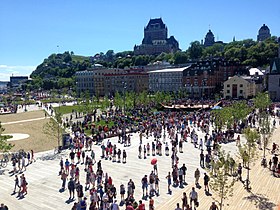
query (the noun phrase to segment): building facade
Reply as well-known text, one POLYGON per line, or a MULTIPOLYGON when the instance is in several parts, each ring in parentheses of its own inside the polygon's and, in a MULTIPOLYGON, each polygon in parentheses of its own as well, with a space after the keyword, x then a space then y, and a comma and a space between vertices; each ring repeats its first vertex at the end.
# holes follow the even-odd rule
POLYGON ((211 30, 209 30, 206 35, 205 38, 204 42, 204 46, 207 47, 214 45, 215 41, 215 39, 214 35, 211 30))
POLYGON ((237 74, 242 74, 246 73, 245 67, 238 63, 232 61, 228 61, 221 59, 212 59, 210 60, 206 60, 197 62, 193 64, 183 72, 183 86, 185 90, 191 98, 214 97, 214 94, 221 91, 223 87, 223 83, 229 78, 237 74))
POLYGON ((177 40, 172 36, 168 38, 168 31, 167 27, 163 22, 161 18, 158 18, 154 19, 150 19, 149 23, 148 24, 144 29, 144 37, 141 45, 135 45, 134 48, 134 54, 137 55, 145 54, 151 55, 155 55, 159 54, 163 52, 169 53, 171 52, 175 52, 179 50, 179 44, 177 40))
POLYGON ((105 74, 104 77, 105 95, 112 96, 117 92, 122 93, 125 91, 134 92, 138 93, 149 90, 148 89, 148 74, 144 72, 140 72, 134 71, 136 72, 130 72, 114 74, 105 74))
POLYGON ((177 92, 181 90, 182 90, 182 85, 183 71, 189 67, 184 67, 182 68, 178 68, 164 69, 152 71, 148 72, 149 76, 149 90, 152 92, 162 91, 169 92, 177 92))
POLYGON ((270 30, 267 25, 263 24, 263 26, 259 29, 257 37, 257 41, 263 41, 271 37, 270 30))
POLYGON ((229 99, 234 99, 238 98, 239 99, 244 98, 246 99, 254 97, 261 90, 259 86, 262 84, 257 84, 253 78, 249 76, 236 76, 238 75, 231 77, 226 81, 224 83, 224 87, 223 94, 224 98, 229 99))
POLYGON ((103 96, 105 95, 105 74, 116 74, 123 73, 126 71, 122 69, 113 68, 109 68, 99 67, 97 68, 89 69, 84 71, 80 71, 76 72, 76 85, 78 94, 84 93, 88 91, 90 95, 103 96))
POLYGON ((9 87, 12 88, 17 88, 21 87, 22 84, 28 81, 28 76, 11 76, 10 78, 9 87))
POLYGON ((276 58, 271 61, 270 70, 267 76, 268 76, 268 90, 270 97, 273 101, 280 101, 280 58, 276 58))

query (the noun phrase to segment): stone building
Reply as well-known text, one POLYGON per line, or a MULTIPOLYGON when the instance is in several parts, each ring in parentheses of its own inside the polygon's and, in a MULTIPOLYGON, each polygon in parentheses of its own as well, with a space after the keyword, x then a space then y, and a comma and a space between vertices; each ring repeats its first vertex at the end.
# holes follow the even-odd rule
POLYGON ((257 82, 259 81, 254 80, 254 78, 250 76, 240 76, 234 75, 236 76, 231 77, 226 81, 224 83, 224 87, 223 94, 224 98, 228 99, 232 99, 236 98, 241 99, 246 99, 254 97, 257 93, 261 91, 262 83, 257 82))
POLYGON ((264 41, 266 39, 271 37, 270 30, 267 25, 263 24, 263 26, 259 29, 257 37, 257 41, 264 41))
POLYGON ((211 30, 209 30, 206 35, 205 38, 204 42, 204 46, 207 47, 214 45, 215 41, 215 39, 214 35, 211 30))
POLYGON ((247 73, 244 66, 239 63, 222 59, 215 59, 199 61, 192 65, 183 72, 183 86, 186 91, 190 96, 192 98, 199 98, 206 97, 204 98, 214 97, 214 93, 218 93, 222 90, 224 81, 226 81, 228 78, 238 74, 242 75, 247 73))
POLYGON ((144 29, 144 37, 141 45, 135 45, 134 48, 134 54, 137 55, 145 54, 152 55, 157 55, 163 52, 169 53, 171 52, 175 52, 179 50, 179 44, 177 40, 172 36, 168 38, 168 31, 167 27, 163 22, 161 18, 157 18, 155 19, 150 19, 149 23, 148 24, 144 29))
POLYGON ((182 85, 183 71, 189 67, 183 67, 181 68, 175 68, 165 69, 150 71, 148 72, 149 76, 149 90, 152 92, 162 91, 171 92, 176 92, 180 90, 182 90, 182 85))
POLYGON ((129 71, 121 73, 111 74, 110 73, 104 75, 104 79, 105 95, 111 96, 115 94, 116 92, 123 93, 123 91, 126 91, 138 93, 149 90, 148 89, 148 75, 146 72, 134 71, 129 70, 129 71))
POLYGON ((271 61, 270 70, 268 76, 268 90, 270 97, 273 101, 280 101, 280 58, 276 58, 271 61))
POLYGON ((117 74, 126 72, 123 69, 111 68, 97 67, 99 68, 94 68, 83 71, 79 71, 75 73, 76 79, 76 83, 77 91, 79 95, 88 91, 90 95, 103 96, 105 95, 105 81, 104 83, 105 78, 104 74, 117 74))

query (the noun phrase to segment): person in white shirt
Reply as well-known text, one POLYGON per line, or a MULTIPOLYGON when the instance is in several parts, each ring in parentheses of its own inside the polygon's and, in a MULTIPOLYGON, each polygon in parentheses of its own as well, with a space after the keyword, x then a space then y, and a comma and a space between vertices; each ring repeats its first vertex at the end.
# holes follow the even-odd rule
POLYGON ((182 210, 182 207, 181 209, 179 203, 177 203, 177 208, 176 206, 175 210, 182 210))
POLYGON ((111 210, 119 210, 119 205, 117 204, 117 200, 115 200, 114 203, 111 204, 111 210))
POLYGON ((189 196, 190 198, 190 205, 192 208, 192 201, 194 201, 194 206, 197 206, 198 202, 198 196, 197 192, 196 192, 194 187, 192 187, 192 191, 191 191, 189 196))

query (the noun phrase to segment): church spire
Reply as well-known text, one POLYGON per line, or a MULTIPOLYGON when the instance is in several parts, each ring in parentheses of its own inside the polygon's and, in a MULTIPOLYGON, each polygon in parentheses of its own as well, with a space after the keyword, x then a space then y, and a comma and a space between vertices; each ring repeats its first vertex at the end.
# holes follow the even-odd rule
POLYGON ((234 35, 233 40, 234 43, 236 40, 234 35))

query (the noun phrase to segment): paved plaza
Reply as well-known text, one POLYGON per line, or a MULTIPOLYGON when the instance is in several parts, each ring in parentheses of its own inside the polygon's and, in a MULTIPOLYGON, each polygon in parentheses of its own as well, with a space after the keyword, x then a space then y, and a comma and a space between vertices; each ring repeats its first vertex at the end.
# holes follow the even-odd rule
MULTIPOLYGON (((123 183, 126 187, 130 177, 134 182, 136 187, 135 192, 135 197, 138 202, 142 197, 141 179, 145 175, 149 175, 154 167, 151 164, 151 159, 157 158, 158 162, 158 167, 160 195, 154 197, 155 203, 155 209, 175 209, 176 201, 181 203, 180 198, 184 190, 188 195, 192 186, 194 186, 194 172, 196 168, 200 169, 201 175, 204 171, 199 165, 199 158, 200 150, 191 143, 189 138, 183 145, 183 153, 178 153, 179 159, 179 168, 184 162, 187 167, 186 183, 183 189, 172 187, 172 194, 167 194, 167 181, 166 177, 168 172, 171 171, 171 157, 165 155, 164 150, 162 156, 148 156, 147 159, 138 159, 139 133, 134 133, 131 137, 131 146, 125 147, 117 142, 117 137, 110 138, 111 144, 116 144, 118 149, 125 149, 127 153, 127 164, 114 162, 100 158, 101 154, 101 150, 100 145, 94 145, 93 149, 96 153, 97 161, 101 159, 102 166, 103 171, 113 178, 113 183, 116 187, 117 191, 117 200, 120 201, 119 186, 123 183)), ((14 176, 10 176, 9 171, 13 170, 11 164, 4 170, 1 171, 0 180, 0 203, 5 203, 11 209, 35 210, 40 209, 70 209, 75 201, 71 202, 68 201, 69 196, 68 191, 60 192, 62 182, 58 174, 60 169, 59 162, 62 157, 64 159, 69 158, 69 150, 63 151, 62 154, 54 155, 54 150, 47 151, 35 154, 36 162, 29 165, 24 173, 28 183, 28 194, 22 199, 18 199, 16 195, 12 195, 14 184, 14 176)), ((234 143, 223 144, 224 149, 234 155, 237 151, 237 148, 234 143)), ((196 209, 204 209, 212 200, 211 196, 203 197, 201 206, 196 209), (203 203, 205 203, 204 208, 203 203)), ((85 178, 84 165, 79 164, 81 171, 80 180, 81 184, 85 187, 85 178)), ((143 138, 143 144, 154 141, 152 137, 147 138, 143 138)), ((199 196, 204 193, 203 189, 199 189, 199 196)), ((199 139, 205 136, 199 131, 199 139)), ((85 191, 85 195, 89 198, 89 191, 85 191)), ((244 142, 243 136, 240 140, 244 142)), ((96 163, 93 168, 96 170, 96 163)), ((104 139, 105 143, 109 139, 104 139)), ((202 186, 202 177, 200 182, 202 186)), ((89 151, 85 154, 89 155, 89 151)), ((120 209, 125 209, 124 206, 120 209)), ((169 142, 168 138, 165 139, 169 142)), ((147 201, 145 201, 147 207, 147 201)))

